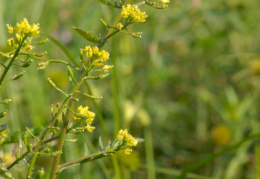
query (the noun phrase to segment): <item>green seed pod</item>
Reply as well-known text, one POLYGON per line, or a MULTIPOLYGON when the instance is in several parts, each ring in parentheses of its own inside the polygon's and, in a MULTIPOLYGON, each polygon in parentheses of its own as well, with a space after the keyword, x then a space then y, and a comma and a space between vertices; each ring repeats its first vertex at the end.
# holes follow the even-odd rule
POLYGON ((45 52, 37 53, 32 54, 37 57, 41 57, 47 54, 46 50, 45 52))
POLYGON ((102 22, 104 26, 108 27, 107 23, 102 19, 101 18, 101 22, 102 22))
POLYGON ((26 62, 21 66, 25 68, 30 66, 32 64, 33 60, 30 60, 26 62))
POLYGON ((47 79, 49 83, 53 88, 57 89, 57 87, 55 83, 49 78, 47 79))
POLYGON ((61 155, 62 153, 62 151, 57 151, 52 153, 49 155, 52 157, 58 156, 56 155, 61 155))
POLYGON ((34 43, 31 44, 33 45, 40 45, 45 43, 49 41, 48 39, 44 39, 44 40, 34 43))
POLYGON ((25 72, 26 71, 22 71, 22 72, 18 74, 13 76, 11 79, 12 80, 16 80, 22 77, 25 72))
POLYGON ((24 142, 25 145, 27 145, 27 136, 25 135, 23 135, 22 138, 24 142))
POLYGON ((3 164, 1 164, 0 169, 0 174, 6 178, 10 179, 14 179, 11 173, 7 170, 3 164))
POLYGON ((7 114, 7 110, 5 110, 0 113, 0 118, 2 118, 7 114))

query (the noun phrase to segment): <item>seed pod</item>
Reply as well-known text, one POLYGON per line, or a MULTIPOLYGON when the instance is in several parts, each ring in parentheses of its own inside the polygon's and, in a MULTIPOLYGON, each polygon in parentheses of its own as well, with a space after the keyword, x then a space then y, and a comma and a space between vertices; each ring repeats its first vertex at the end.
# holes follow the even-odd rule
POLYGON ((2 118, 7 114, 7 110, 5 110, 0 113, 0 118, 2 118))
POLYGON ((32 59, 28 61, 23 64, 22 67, 26 68, 27 67, 28 67, 32 64, 33 60, 32 59))

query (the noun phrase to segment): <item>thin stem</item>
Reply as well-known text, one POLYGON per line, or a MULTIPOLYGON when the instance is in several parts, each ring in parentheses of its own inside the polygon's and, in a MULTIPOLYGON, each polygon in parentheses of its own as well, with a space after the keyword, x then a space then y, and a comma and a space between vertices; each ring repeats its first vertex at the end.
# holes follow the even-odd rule
POLYGON ((45 136, 46 135, 48 130, 50 129, 48 128, 54 124, 56 120, 59 116, 66 105, 65 105, 68 101, 71 98, 69 97, 71 96, 67 97, 62 105, 59 109, 58 111, 49 123, 40 137, 40 140, 38 141, 34 151, 34 154, 31 162, 30 165, 27 175, 27 178, 31 178, 32 173, 34 166, 35 163, 38 155, 39 150, 41 146, 45 136))
MULTIPOLYGON (((58 151, 61 151, 63 147, 65 137, 67 129, 67 128, 71 114, 71 110, 67 110, 65 118, 63 124, 59 142, 58 147, 58 151)), ((56 175, 59 168, 59 164, 61 155, 57 155, 54 160, 51 174, 50 179, 56 179, 56 175)), ((82 80, 85 74, 85 70, 83 69, 80 74, 78 82, 79 81, 81 81, 74 89, 72 93, 72 97, 76 97, 77 95, 76 91, 80 88, 81 85, 84 80, 82 80)), ((105 37, 106 37, 106 40, 112 37, 111 35, 113 31, 113 29, 109 29, 105 37)), ((113 27, 114 26, 118 23, 121 18, 121 15, 119 14, 113 23, 113 27)), ((70 100, 68 107, 71 108, 73 108, 75 102, 74 100, 70 100)), ((106 42, 98 44, 98 47, 101 48, 105 43, 106 42)), ((131 2, 131 0, 128 0, 124 3, 127 4, 131 2)), ((88 75, 87 73, 86 77, 88 75)))
POLYGON ((6 75, 12 65, 19 53, 21 49, 23 43, 26 38, 25 36, 23 39, 16 50, 11 60, 8 65, 5 69, 1 76, 0 81, 0 86, 1 86, 6 75))
POLYGON ((109 156, 107 155, 112 154, 118 150, 120 149, 118 148, 113 148, 111 149, 110 149, 102 151, 92 154, 82 157, 78 158, 59 165, 60 170, 63 170, 61 169, 69 166, 72 165, 79 163, 82 164, 88 162, 104 157, 109 156))
MULTIPOLYGON (((66 133, 67 133, 67 128, 71 114, 72 113, 71 110, 67 109, 63 124, 62 129, 60 135, 60 137, 57 151, 62 151, 63 146, 66 133)), ((83 68, 78 79, 80 82, 78 85, 76 85, 71 94, 73 98, 76 98, 77 94, 77 92, 79 89, 81 85, 84 81, 84 77, 86 72, 83 68)), ((56 177, 56 172, 57 172, 59 168, 59 164, 61 155, 57 155, 54 160, 51 174, 50 179, 55 179, 56 177)), ((69 102, 68 108, 73 108, 75 101, 71 99, 69 102)), ((86 77, 88 75, 87 73, 86 77)))

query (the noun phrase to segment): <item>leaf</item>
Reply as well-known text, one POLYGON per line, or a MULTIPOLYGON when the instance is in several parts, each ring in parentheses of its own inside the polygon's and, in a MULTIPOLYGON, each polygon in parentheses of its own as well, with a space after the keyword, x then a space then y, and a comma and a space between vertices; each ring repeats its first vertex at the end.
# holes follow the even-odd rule
POLYGON ((3 124, 1 125, 0 126, 0 132, 2 132, 6 130, 7 126, 7 124, 3 124))
POLYGON ((101 33, 98 38, 92 31, 87 32, 89 31, 85 30, 84 30, 80 28, 74 27, 72 28, 75 30, 83 37, 87 40, 94 43, 99 43, 103 42, 101 39, 101 33))
POLYGON ((104 149, 101 136, 99 138, 99 145, 100 151, 103 151, 104 149))
POLYGON ((109 2, 110 1, 104 0, 97 0, 97 1, 110 7, 119 8, 121 8, 121 6, 119 6, 116 4, 114 5, 109 2))

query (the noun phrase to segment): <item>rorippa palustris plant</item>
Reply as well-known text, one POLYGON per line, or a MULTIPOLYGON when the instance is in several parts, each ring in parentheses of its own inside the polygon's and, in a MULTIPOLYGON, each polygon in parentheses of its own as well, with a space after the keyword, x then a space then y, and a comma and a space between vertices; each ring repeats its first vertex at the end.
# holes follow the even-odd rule
MULTIPOLYGON (((11 67, 16 66, 24 69, 30 66, 33 61, 40 61, 38 70, 43 70, 48 65, 52 63, 58 63, 67 66, 68 76, 71 87, 70 93, 67 93, 58 88, 56 84, 49 78, 47 80, 52 87, 64 95, 64 100, 61 105, 56 106, 58 111, 54 113, 52 108, 52 115, 48 124, 40 134, 34 129, 26 128, 23 133, 15 134, 8 133, 8 128, 6 124, 0 125, 0 145, 12 143, 16 143, 18 149, 13 162, 6 164, 3 160, 3 156, 1 156, 0 175, 7 178, 14 178, 9 170, 21 161, 28 165, 27 178, 42 178, 44 175, 44 168, 38 169, 34 166, 38 157, 42 155, 48 156, 54 158, 50 178, 55 179, 60 172, 73 166, 78 165, 112 155, 118 151, 123 150, 124 154, 129 155, 138 143, 144 141, 129 134, 127 129, 121 129, 113 141, 109 141, 107 146, 104 147, 100 136, 99 145, 100 151, 63 163, 60 162, 64 141, 75 142, 74 140, 70 140, 64 139, 68 133, 79 134, 85 132, 91 132, 96 128, 92 125, 95 118, 95 113, 91 111, 87 105, 80 104, 80 98, 86 97, 93 99, 101 99, 101 97, 91 95, 81 91, 81 87, 86 81, 103 79, 109 75, 109 70, 114 66, 106 64, 110 57, 109 52, 100 49, 106 44, 110 38, 118 33, 125 33, 136 38, 141 38, 142 32, 132 32, 127 29, 132 24, 145 22, 148 16, 145 12, 141 11, 139 7, 144 4, 160 9, 166 8, 170 0, 161 0, 159 4, 146 0, 132 5, 130 0, 123 1, 117 0, 113 3, 106 0, 98 0, 99 2, 113 8, 121 10, 111 25, 100 19, 108 31, 102 36, 97 36, 92 32, 75 27, 73 28, 85 39, 97 45, 92 46, 88 45, 79 50, 79 57, 80 65, 75 65, 63 60, 42 59, 47 52, 36 53, 32 52, 35 47, 48 41, 49 40, 34 41, 41 36, 39 24, 30 24, 26 18, 14 26, 7 24, 7 31, 12 37, 7 42, 14 50, 7 53, 1 53, 1 55, 7 58, 6 64, 2 64, 0 80, 0 87, 6 83, 19 79, 25 72, 24 70, 9 79, 5 79, 11 67), (48 146, 54 140, 58 140, 56 150, 51 150, 48 146), (62 118, 62 124, 58 124, 58 118, 62 118)), ((13 100, 9 98, 0 102, 0 104, 7 104, 13 100)), ((7 110, 3 110, 0 114, 1 118, 5 117, 7 110)))

